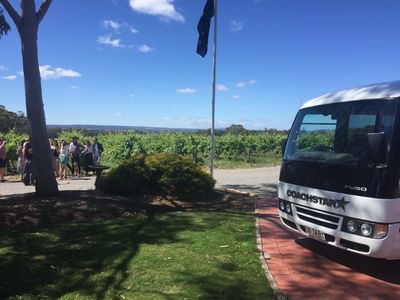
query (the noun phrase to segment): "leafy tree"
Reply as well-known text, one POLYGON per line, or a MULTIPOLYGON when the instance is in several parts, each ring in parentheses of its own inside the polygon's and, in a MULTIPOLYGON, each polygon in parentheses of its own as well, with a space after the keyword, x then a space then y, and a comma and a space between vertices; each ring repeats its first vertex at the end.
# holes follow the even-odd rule
POLYGON ((11 112, 6 110, 4 106, 0 105, 0 132, 5 133, 10 132, 8 131, 13 131, 16 133, 26 133, 26 135, 29 131, 29 128, 27 119, 24 115, 23 112, 16 112, 18 113, 11 112))
MULTIPOLYGON (((22 53, 23 66, 27 114, 31 135, 34 158, 33 162, 37 180, 36 187, 36 194, 52 195, 58 192, 58 188, 53 169, 45 119, 42 95, 41 80, 39 68, 37 40, 39 26, 47 12, 53 0, 43 0, 38 11, 36 11, 36 7, 35 0, 20 0, 21 11, 21 15, 18 14, 8 0, 0 0, 0 3, 13 21, 17 28, 20 36, 22 53)), ((10 27, 7 23, 2 12, 0 12, 0 36, 8 32, 10 27)))
POLYGON ((232 125, 226 128, 226 133, 231 134, 242 134, 247 132, 243 125, 239 124, 232 124, 232 125))

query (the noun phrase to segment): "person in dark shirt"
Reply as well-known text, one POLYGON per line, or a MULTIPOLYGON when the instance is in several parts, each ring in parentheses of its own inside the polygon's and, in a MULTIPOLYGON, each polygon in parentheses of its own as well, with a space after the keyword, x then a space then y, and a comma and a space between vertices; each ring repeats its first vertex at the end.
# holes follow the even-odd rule
POLYGON ((33 158, 32 145, 30 141, 29 140, 24 143, 23 150, 23 157, 25 161, 25 166, 23 179, 23 183, 26 185, 34 185, 35 183, 35 178, 33 173, 32 162, 33 158))
POLYGON ((101 143, 99 143, 97 138, 95 138, 92 147, 93 157, 95 165, 100 165, 102 152, 104 151, 103 147, 101 143))
POLYGON ((85 172, 85 175, 88 175, 88 173, 90 170, 89 166, 95 165, 94 164, 93 157, 92 148, 89 141, 85 141, 87 142, 84 142, 84 150, 82 151, 84 168, 85 172))
POLYGON ((72 167, 72 174, 75 176, 80 176, 80 160, 81 146, 78 141, 77 137, 73 137, 72 140, 71 144, 69 146, 69 152, 71 157, 72 167))

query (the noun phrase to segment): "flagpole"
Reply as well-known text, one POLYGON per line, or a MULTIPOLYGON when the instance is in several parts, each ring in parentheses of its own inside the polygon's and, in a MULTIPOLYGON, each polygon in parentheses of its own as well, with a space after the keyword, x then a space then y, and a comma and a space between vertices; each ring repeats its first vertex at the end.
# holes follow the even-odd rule
POLYGON ((216 84, 216 76, 217 54, 217 28, 218 6, 218 0, 214 0, 214 29, 213 62, 213 73, 212 96, 212 115, 211 138, 211 142, 210 165, 210 173, 213 178, 214 165, 215 141, 215 106, 216 84))

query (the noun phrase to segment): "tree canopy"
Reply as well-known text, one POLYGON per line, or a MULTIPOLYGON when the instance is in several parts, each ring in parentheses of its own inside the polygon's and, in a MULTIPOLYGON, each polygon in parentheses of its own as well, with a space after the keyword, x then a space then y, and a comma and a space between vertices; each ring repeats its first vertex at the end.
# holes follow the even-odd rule
POLYGON ((244 125, 238 124, 233 124, 231 125, 225 129, 226 132, 232 134, 242 134, 248 131, 242 126, 244 125))
POLYGON ((23 112, 17 112, 17 113, 6 110, 6 108, 2 105, 0 105, 0 132, 2 133, 6 133, 12 130, 16 132, 17 133, 29 133, 29 130, 28 121, 26 117, 23 112))
POLYGON ((3 35, 7 34, 10 29, 10 25, 7 22, 5 18, 3 12, 3 10, 0 6, 0 40, 3 35))

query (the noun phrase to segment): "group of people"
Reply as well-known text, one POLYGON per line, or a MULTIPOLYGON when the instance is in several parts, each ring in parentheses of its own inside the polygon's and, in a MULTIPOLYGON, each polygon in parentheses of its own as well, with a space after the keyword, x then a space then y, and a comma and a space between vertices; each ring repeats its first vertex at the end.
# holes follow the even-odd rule
MULTIPOLYGON (((22 140, 17 150, 18 159, 17 166, 17 171, 21 176, 21 180, 27 185, 34 184, 34 178, 32 166, 32 160, 33 156, 32 149, 32 143, 28 140, 22 140)), ((6 182, 5 177, 7 165, 6 153, 7 153, 6 145, 7 141, 5 137, 0 137, 0 182, 6 182)))
POLYGON ((63 139, 60 143, 55 140, 51 141, 51 150, 53 163, 53 167, 57 177, 58 177, 62 180, 67 178, 68 169, 72 176, 81 176, 81 162, 86 175, 88 175, 91 165, 100 165, 101 157, 103 151, 103 147, 101 143, 99 143, 96 137, 91 145, 90 141, 85 141, 82 146, 75 136, 69 144, 63 139))
MULTIPOLYGON (((56 140, 51 140, 50 145, 51 153, 55 175, 61 180, 66 179, 68 173, 72 176, 81 176, 81 163, 86 175, 91 171, 91 166, 96 165, 100 165, 101 158, 103 151, 103 147, 101 143, 99 143, 96 137, 91 145, 90 141, 85 141, 82 146, 79 142, 77 137, 73 137, 70 143, 63 140, 59 142, 56 140)), ((21 177, 21 181, 26 185, 31 185, 35 184, 35 178, 32 166, 32 161, 34 157, 30 140, 22 140, 17 149, 17 154, 18 158, 17 165, 17 171, 21 177)), ((6 139, 0 136, 0 182, 4 182, 7 164, 6 155, 6 139)))

